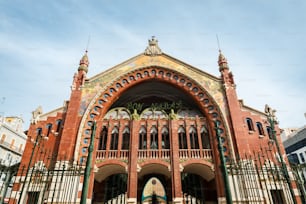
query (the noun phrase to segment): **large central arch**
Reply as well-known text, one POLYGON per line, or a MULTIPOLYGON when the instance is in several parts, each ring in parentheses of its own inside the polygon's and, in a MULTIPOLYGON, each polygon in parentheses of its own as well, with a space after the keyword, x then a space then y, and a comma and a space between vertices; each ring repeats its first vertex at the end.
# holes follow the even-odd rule
MULTIPOLYGON (((218 121, 220 125, 219 127, 224 148, 226 150, 225 155, 227 159, 232 156, 230 154, 231 147, 229 135, 230 135, 223 115, 218 105, 210 94, 199 84, 188 76, 168 68, 155 66, 151 66, 149 67, 144 67, 127 73, 123 75, 119 76, 107 85, 98 93, 94 97, 89 104, 83 116, 78 133, 75 155, 75 161, 79 159, 81 147, 89 145, 82 143, 82 138, 88 137, 90 135, 91 127, 94 121, 98 121, 102 119, 108 110, 124 92, 140 83, 150 80, 158 80, 172 85, 181 90, 191 97, 192 99, 198 106, 207 119, 211 132, 215 135, 214 121, 218 121)), ((215 140, 213 140, 215 145, 214 157, 216 158, 216 150, 217 144, 215 140)))
MULTIPOLYGON (((231 157, 230 153, 231 141, 229 136, 229 132, 226 128, 227 126, 226 121, 218 105, 213 98, 204 87, 189 77, 183 74, 168 68, 155 66, 150 66, 137 69, 121 75, 108 84, 94 96, 88 105, 86 110, 83 115, 79 129, 77 139, 75 155, 75 161, 79 160, 84 161, 86 158, 86 154, 80 150, 88 149, 88 138, 90 138, 93 122, 98 120, 96 132, 101 132, 103 119, 106 114, 124 93, 137 86, 150 81, 156 81, 173 87, 179 90, 191 100, 193 105, 197 107, 202 114, 206 119, 207 124, 210 134, 211 132, 210 139, 212 142, 212 156, 213 160, 211 161, 215 166, 219 166, 220 164, 217 141, 215 137, 216 133, 214 122, 218 120, 221 138, 225 159, 229 159, 231 157)), ((216 184, 218 187, 218 195, 223 196, 223 185, 222 183, 219 170, 216 170, 215 174, 216 178, 216 184)))

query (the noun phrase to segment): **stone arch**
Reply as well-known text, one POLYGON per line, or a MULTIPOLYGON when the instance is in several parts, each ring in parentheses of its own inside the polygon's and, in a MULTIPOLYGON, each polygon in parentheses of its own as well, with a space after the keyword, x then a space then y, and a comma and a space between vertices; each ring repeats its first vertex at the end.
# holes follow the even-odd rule
MULTIPOLYGON (((83 115, 77 137, 75 160, 77 160, 80 155, 80 149, 85 144, 81 144, 82 138, 86 132, 90 131, 94 120, 100 120, 111 106, 123 92, 136 85, 148 80, 156 80, 173 85, 175 87, 181 90, 192 98, 202 112, 207 118, 210 131, 212 135, 216 134, 213 121, 218 121, 219 123, 220 133, 224 149, 230 150, 231 146, 229 136, 229 132, 227 129, 226 121, 218 105, 210 94, 198 82, 183 74, 168 68, 156 66, 151 66, 147 67, 143 67, 136 70, 133 70, 119 77, 108 84, 92 99, 83 115)), ((229 151, 225 152, 226 159, 230 157, 229 151)), ((211 138, 214 143, 215 150, 217 148, 216 141, 211 138)), ((214 155, 215 159, 216 155, 214 155)))
POLYGON ((122 162, 108 162, 98 165, 97 166, 97 170, 95 173, 95 179, 100 182, 109 176, 115 174, 120 174, 120 173, 124 174, 128 173, 126 172, 127 168, 127 165, 122 162))
POLYGON ((170 178, 171 174, 170 173, 170 164, 164 161, 149 160, 144 163, 141 163, 139 167, 138 177, 142 177, 145 175, 153 173, 158 172, 163 175, 170 178))
POLYGON ((193 161, 189 162, 186 162, 182 164, 182 172, 187 172, 196 174, 200 176, 208 181, 209 181, 215 178, 215 173, 213 165, 211 163, 204 161, 191 162, 193 161))

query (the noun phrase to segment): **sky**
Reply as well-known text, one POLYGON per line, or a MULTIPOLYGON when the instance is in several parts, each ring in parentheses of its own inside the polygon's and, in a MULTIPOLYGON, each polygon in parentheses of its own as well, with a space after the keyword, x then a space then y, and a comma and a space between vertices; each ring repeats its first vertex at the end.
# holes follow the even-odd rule
POLYGON ((41 1, 27 0, 0 1, 0 115, 9 116, 21 116, 24 120, 24 130, 29 127, 31 112, 41 105, 45 113, 62 106, 65 100, 69 100, 73 75, 77 70, 79 61, 87 48, 90 64, 87 76, 91 77, 143 52, 148 44, 148 39, 155 35, 158 40, 160 48, 165 53, 211 74, 219 77, 218 64, 218 43, 216 38, 218 34, 220 48, 227 59, 237 85, 238 97, 248 106, 263 111, 266 103, 277 110, 276 114, 281 128, 300 127, 306 124, 304 113, 306 113, 306 71, 305 67, 306 51, 306 0, 256 0, 233 1, 223 0, 157 0, 153 1, 137 0, 124 1, 114 0, 94 0, 90 1, 64 0, 41 1))

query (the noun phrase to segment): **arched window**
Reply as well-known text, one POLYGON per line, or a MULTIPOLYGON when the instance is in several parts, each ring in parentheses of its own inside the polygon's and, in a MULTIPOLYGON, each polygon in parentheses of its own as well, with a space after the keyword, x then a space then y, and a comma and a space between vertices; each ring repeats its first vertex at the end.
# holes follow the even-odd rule
POLYGON ((1 138, 1 142, 2 144, 5 140, 6 139, 6 135, 4 133, 1 138))
POLYGON ((157 131, 158 133, 156 126, 152 126, 150 133, 150 140, 151 138, 150 145, 150 149, 158 149, 158 136, 157 131))
POLYGON ((42 135, 42 128, 37 128, 36 130, 37 136, 42 135))
POLYGON ((182 149, 187 149, 187 141, 186 134, 185 130, 183 126, 180 126, 178 130, 179 140, 179 148, 182 149))
POLYGON ((12 139, 10 146, 10 148, 13 148, 15 143, 15 139, 12 139))
POLYGON ((259 135, 264 135, 264 133, 262 125, 260 122, 256 122, 256 124, 258 131, 259 135))
POLYGON ((100 134, 99 142, 98 146, 98 150, 106 150, 107 135, 108 131, 106 126, 103 126, 102 130, 100 134))
POLYGON ((268 126, 266 128, 269 138, 269 139, 273 140, 274 139, 273 136, 272 128, 268 126))
POLYGON ((164 126, 162 129, 162 148, 165 149, 169 149, 170 147, 169 137, 169 133, 168 128, 164 126))
POLYGON ((118 148, 118 140, 119 132, 117 127, 115 126, 112 131, 111 136, 111 144, 110 149, 113 150, 117 150, 118 148))
POLYGON ((59 120, 56 121, 56 126, 57 124, 56 130, 57 134, 59 132, 61 127, 62 122, 63 121, 59 119, 59 120))
POLYGON ((128 126, 127 125, 123 131, 123 136, 122 149, 124 150, 128 150, 129 148, 130 135, 130 131, 128 126))
POLYGON ((190 143, 191 149, 199 149, 198 137, 197 132, 194 126, 191 126, 190 131, 189 129, 190 143))
POLYGON ((144 126, 143 125, 140 129, 139 134, 139 149, 146 149, 147 147, 146 148, 147 141, 146 130, 144 126))
POLYGON ((48 137, 50 133, 52 128, 52 124, 51 123, 47 124, 46 128, 47 126, 47 135, 46 136, 48 137))
POLYGON ((209 135, 208 131, 205 126, 202 126, 201 131, 202 147, 204 149, 209 149, 211 148, 210 143, 209 135))
POLYGON ((246 118, 246 121, 248 128, 249 131, 254 131, 254 129, 252 119, 248 118, 246 118))

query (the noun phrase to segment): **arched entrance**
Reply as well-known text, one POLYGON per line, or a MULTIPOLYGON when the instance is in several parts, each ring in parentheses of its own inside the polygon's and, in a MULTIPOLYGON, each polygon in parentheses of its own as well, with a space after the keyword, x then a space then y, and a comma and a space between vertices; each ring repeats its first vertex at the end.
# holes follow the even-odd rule
POLYGON ((100 182, 96 180, 95 181, 94 185, 93 204, 111 203, 122 204, 126 203, 127 180, 127 174, 115 174, 110 176, 109 176, 102 181, 100 182))
POLYGON ((156 176, 152 176, 152 177, 148 179, 143 188, 141 199, 141 203, 146 204, 155 204, 160 203, 158 204, 163 204, 167 203, 167 196, 165 188, 163 184, 156 176))
POLYGON ((215 179, 208 181, 204 179, 200 176, 196 174, 188 173, 182 173, 181 177, 182 179, 182 189, 185 203, 195 203, 199 204, 210 203, 217 203, 217 194, 216 190, 215 179))

